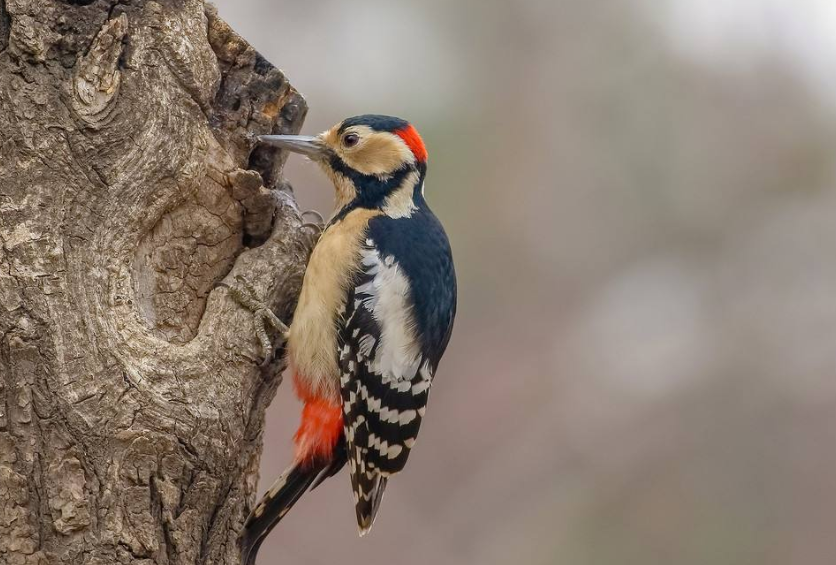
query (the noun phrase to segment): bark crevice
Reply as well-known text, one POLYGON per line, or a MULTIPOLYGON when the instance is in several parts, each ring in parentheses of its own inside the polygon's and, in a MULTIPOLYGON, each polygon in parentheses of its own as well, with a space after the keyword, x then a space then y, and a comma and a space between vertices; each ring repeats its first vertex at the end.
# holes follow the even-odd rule
POLYGON ((5 0, 0 0, 0 53, 4 52, 8 44, 11 21, 8 13, 6 9, 6 5, 5 0))

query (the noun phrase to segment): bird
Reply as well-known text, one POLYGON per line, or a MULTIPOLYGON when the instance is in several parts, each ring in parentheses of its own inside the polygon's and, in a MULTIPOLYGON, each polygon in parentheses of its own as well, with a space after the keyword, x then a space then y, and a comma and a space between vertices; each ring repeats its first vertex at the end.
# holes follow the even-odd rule
MULTIPOLYGON (((390 478, 404 469, 423 420, 434 375, 451 337, 457 302, 457 284, 450 243, 441 223, 428 206, 424 192, 429 152, 413 124, 397 117, 366 114, 345 119, 317 136, 262 135, 258 142, 305 156, 319 165, 335 187, 335 210, 312 250, 291 324, 287 328, 285 349, 296 395, 303 403, 301 422, 295 434, 293 462, 257 504, 245 522, 240 539, 243 564, 252 565, 263 540, 303 494, 348 466, 359 534, 363 536, 371 529, 390 478)), ((272 326, 286 328, 277 319, 272 326)))

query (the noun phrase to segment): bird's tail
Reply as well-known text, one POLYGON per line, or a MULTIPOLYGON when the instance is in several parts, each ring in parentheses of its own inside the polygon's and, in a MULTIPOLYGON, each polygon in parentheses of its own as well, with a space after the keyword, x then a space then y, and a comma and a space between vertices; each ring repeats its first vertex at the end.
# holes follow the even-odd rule
POLYGON ((255 565, 256 556, 262 542, 268 534, 298 500, 310 487, 324 469, 325 465, 309 465, 294 463, 279 478, 259 502, 247 519, 240 537, 241 557, 241 565, 255 565))
POLYGON ((247 519, 239 539, 242 565, 255 565, 257 553, 264 539, 306 491, 317 487, 322 481, 338 472, 345 463, 345 450, 341 447, 335 451, 334 456, 331 460, 317 460, 302 462, 294 462, 276 481, 258 503, 247 519))
POLYGON ((372 477, 364 476, 351 477, 354 490, 355 502, 355 508, 360 538, 364 536, 370 531, 379 509, 387 482, 387 477, 375 473, 372 477))

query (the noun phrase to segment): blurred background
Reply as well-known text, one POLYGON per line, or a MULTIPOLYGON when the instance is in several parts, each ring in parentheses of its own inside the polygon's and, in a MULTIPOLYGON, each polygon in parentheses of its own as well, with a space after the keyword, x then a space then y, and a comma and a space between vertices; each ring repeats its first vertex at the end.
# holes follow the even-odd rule
MULTIPOLYGON (((268 540, 261 564, 533 564, 822 565, 836 562, 836 36, 836 4, 831 0, 698 0, 358 1, 216 0, 222 17, 290 78, 311 105, 304 133, 316 133, 345 117, 363 113, 390 113, 412 120, 430 148, 427 198, 448 230, 457 263, 461 302, 452 342, 435 381, 428 417, 407 469, 391 483, 374 531, 358 540, 348 479, 344 473, 305 498, 268 540)), ((264 491, 288 462, 300 410, 286 385, 270 410, 261 485, 264 491)), ((303 207, 331 212, 333 190, 314 165, 292 155, 286 171, 303 207)))

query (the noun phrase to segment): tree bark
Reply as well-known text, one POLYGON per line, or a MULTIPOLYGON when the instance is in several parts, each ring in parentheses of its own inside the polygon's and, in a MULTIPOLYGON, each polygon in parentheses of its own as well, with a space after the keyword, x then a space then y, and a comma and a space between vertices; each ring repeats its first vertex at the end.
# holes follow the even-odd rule
POLYGON ((255 287, 258 297, 287 321, 292 313, 312 241, 281 173, 284 156, 269 148, 253 149, 252 133, 297 133, 306 112, 305 102, 280 73, 231 30, 203 0, 0 0, 0 564, 238 564, 236 536, 254 499, 265 411, 279 384, 281 352, 264 368, 250 313, 238 306, 219 282, 241 275, 255 287))

